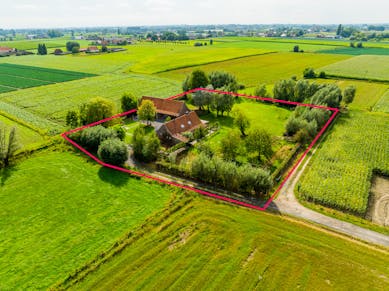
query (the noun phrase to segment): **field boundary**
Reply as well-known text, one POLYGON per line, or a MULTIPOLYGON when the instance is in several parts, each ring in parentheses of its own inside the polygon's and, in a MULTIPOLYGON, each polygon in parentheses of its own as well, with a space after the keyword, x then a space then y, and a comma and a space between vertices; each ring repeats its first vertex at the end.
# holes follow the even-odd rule
POLYGON ((79 150, 104 167, 109 168, 138 177, 152 180, 160 183, 177 187, 182 189, 191 191, 209 197, 237 205, 261 211, 265 211, 276 197, 280 191, 299 166, 305 157, 330 125, 339 112, 339 108, 334 108, 318 105, 301 103, 292 101, 280 100, 271 98, 255 96, 217 90, 213 90, 202 88, 197 88, 167 98, 167 100, 173 100, 198 91, 205 91, 213 93, 223 94, 255 100, 261 100, 267 102, 314 108, 331 111, 332 113, 328 120, 301 156, 289 171, 286 176, 271 196, 265 203, 263 206, 258 206, 220 195, 211 192, 205 191, 183 184, 164 179, 138 171, 127 169, 113 165, 104 162, 71 139, 69 135, 83 130, 109 121, 118 118, 133 114, 137 112, 137 109, 133 109, 104 119, 66 132, 61 134, 62 137, 79 150))

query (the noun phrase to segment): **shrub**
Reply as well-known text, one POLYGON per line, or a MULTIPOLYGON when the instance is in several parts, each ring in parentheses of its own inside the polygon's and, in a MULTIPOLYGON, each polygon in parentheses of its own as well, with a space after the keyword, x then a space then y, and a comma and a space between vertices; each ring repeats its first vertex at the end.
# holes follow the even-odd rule
POLYGON ((325 71, 321 71, 319 74, 319 78, 321 78, 325 79, 326 78, 326 74, 325 71))
POLYGON ((137 107, 138 103, 138 99, 133 95, 130 93, 124 93, 121 98, 121 107, 123 112, 126 112, 137 107))
POLYGON ((107 139, 101 143, 98 149, 98 155, 101 160, 109 164, 120 166, 123 165, 128 158, 128 149, 126 143, 123 142, 118 139, 107 139))
POLYGON ((116 138, 116 134, 115 133, 112 129, 103 127, 104 126, 99 125, 98 126, 87 128, 82 131, 78 134, 73 135, 70 137, 87 149, 96 152, 99 146, 104 140, 109 139, 116 138))
POLYGON ((304 78, 310 79, 311 78, 316 78, 316 73, 315 73, 313 68, 306 68, 303 73, 304 78))
POLYGON ((124 141, 126 134, 125 130, 123 128, 120 124, 118 124, 113 127, 113 130, 117 138, 123 141, 124 141))

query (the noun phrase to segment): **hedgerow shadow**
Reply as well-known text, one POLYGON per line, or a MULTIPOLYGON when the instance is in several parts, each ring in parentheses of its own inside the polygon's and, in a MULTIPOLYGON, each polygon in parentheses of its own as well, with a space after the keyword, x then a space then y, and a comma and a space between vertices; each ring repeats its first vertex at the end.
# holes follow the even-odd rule
POLYGON ((116 187, 120 187, 126 185, 130 179, 130 175, 119 171, 104 167, 101 167, 99 171, 98 170, 98 175, 101 180, 112 185, 116 187))
POLYGON ((4 186, 6 181, 13 175, 11 174, 17 170, 15 166, 11 166, 6 168, 0 169, 0 186, 2 187, 4 186))

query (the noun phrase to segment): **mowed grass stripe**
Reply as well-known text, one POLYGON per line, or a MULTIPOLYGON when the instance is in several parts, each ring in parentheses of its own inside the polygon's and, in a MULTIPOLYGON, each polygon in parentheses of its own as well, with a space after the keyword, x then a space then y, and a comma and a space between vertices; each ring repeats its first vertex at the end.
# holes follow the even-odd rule
POLYGON ((101 266, 82 281, 70 289, 77 290, 105 290, 114 288, 118 290, 137 289, 159 289, 200 290, 231 289, 231 285, 237 290, 294 288, 311 289, 327 289, 332 287, 352 290, 357 281, 360 289, 379 290, 386 287, 387 281, 389 255, 361 245, 322 232, 271 214, 257 212, 217 202, 192 195, 190 206, 177 211, 177 213, 165 218, 163 224, 149 222, 150 230, 133 242, 118 255, 101 266), (192 234, 174 248, 170 246, 187 231, 192 234), (250 258, 252 252, 256 253, 250 258))

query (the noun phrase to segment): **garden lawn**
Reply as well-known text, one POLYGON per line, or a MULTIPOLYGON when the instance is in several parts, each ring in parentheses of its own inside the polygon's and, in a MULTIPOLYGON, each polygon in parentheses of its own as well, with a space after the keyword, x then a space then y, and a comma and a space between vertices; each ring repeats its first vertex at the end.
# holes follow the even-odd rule
POLYGON ((104 168, 85 158, 69 152, 42 152, 1 173, 0 179, 0 290, 46 289, 58 281, 63 280, 66 276, 110 246, 127 231, 137 226, 155 211, 162 208, 167 202, 172 192, 171 188, 166 187, 133 178, 126 174, 104 168))
POLYGON ((1 115, 0 116, 0 125, 4 125, 8 131, 11 127, 16 127, 17 134, 18 140, 21 146, 22 147, 43 141, 44 139, 40 134, 27 127, 20 124, 1 115))
MULTIPOLYGON (((233 108, 237 108, 243 111, 250 121, 251 127, 255 127, 262 128, 269 132, 273 136, 282 136, 285 130, 286 122, 292 112, 288 109, 267 103, 242 99, 239 103, 235 103, 233 108)), ((219 148, 222 138, 233 128, 237 129, 233 124, 233 118, 230 116, 218 117, 213 113, 205 115, 201 115, 200 118, 212 122, 218 122, 220 125, 220 129, 213 135, 206 139, 210 144, 213 149, 219 148)))
POLYGON ((304 54, 296 53, 271 53, 271 54, 249 57, 212 64, 177 70, 159 74, 160 76, 170 78, 181 82, 195 69, 201 69, 207 72, 220 70, 229 72, 237 76, 238 81, 248 87, 254 87, 261 83, 272 84, 281 79, 289 78, 293 76, 302 77, 303 70, 308 67, 319 68, 328 64, 335 63, 348 58, 348 56, 305 53, 304 54))
POLYGON ((103 264, 83 280, 72 286, 70 290, 158 290, 290 290, 294 289, 311 290, 355 290, 384 290, 388 284, 389 264, 389 256, 387 252, 377 250, 307 226, 303 223, 298 223, 283 217, 263 212, 254 211, 195 196, 189 203, 180 202, 177 206, 178 210, 169 207, 163 215, 157 216, 132 235, 126 248, 117 255, 103 264))
POLYGON ((389 81, 389 56, 377 56, 365 55, 363 56, 359 56, 333 64, 328 65, 321 68, 320 69, 331 75, 351 78, 355 78, 368 79, 389 81))

